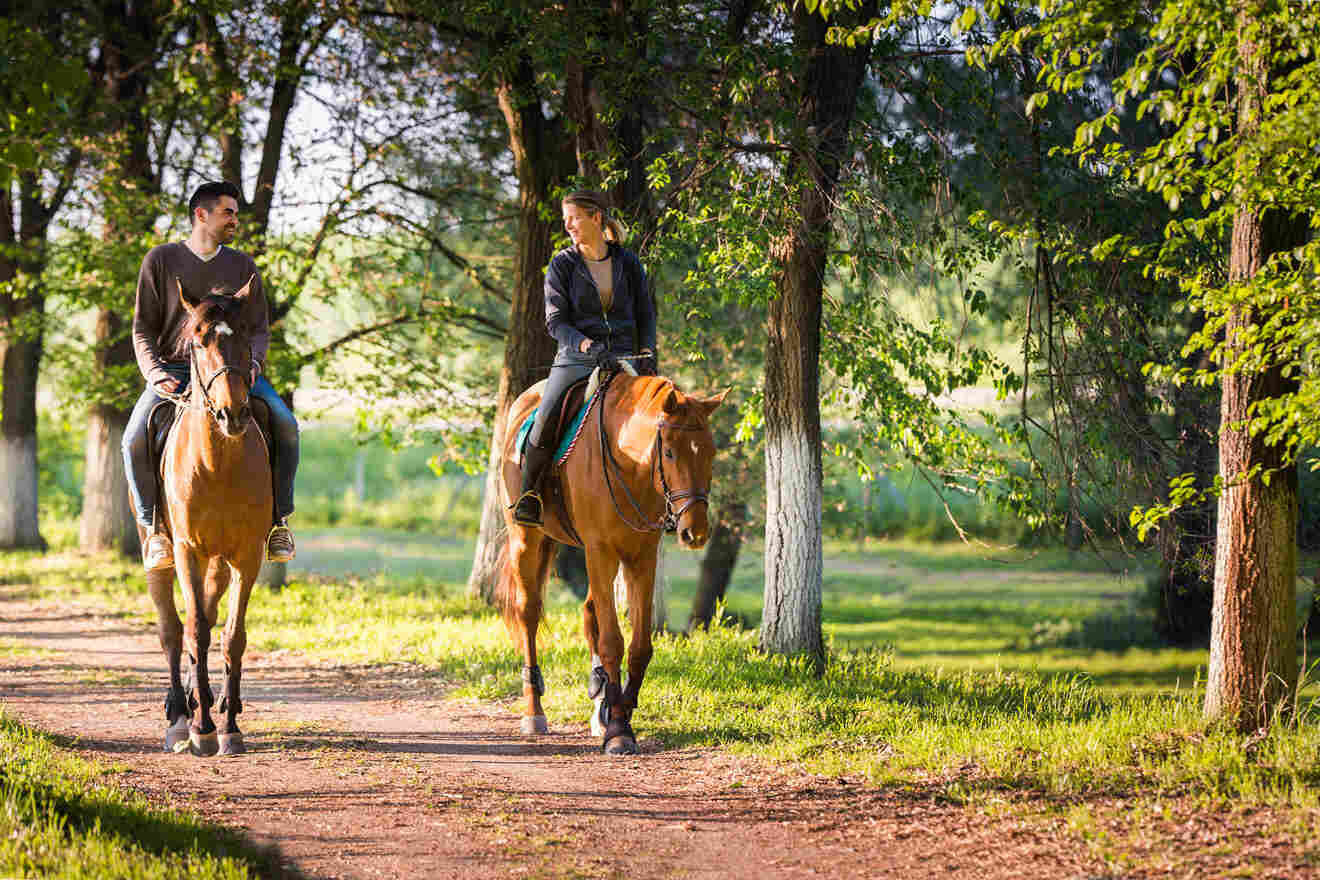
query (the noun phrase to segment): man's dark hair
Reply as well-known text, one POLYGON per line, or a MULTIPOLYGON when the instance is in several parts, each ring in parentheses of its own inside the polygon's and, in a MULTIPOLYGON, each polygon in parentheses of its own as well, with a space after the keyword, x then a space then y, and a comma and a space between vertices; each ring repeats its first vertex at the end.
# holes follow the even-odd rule
POLYGON ((208 212, 213 211, 221 196, 229 196, 241 203, 241 192, 234 183, 226 181, 211 181, 203 184, 196 189, 189 202, 189 213, 190 221, 195 221, 196 209, 201 206, 208 212))

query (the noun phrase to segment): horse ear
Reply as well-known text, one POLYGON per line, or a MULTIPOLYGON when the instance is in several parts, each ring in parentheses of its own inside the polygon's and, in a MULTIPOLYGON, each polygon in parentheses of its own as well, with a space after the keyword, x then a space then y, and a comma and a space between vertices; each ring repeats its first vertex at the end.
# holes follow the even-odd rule
POLYGON ((234 299, 239 300, 244 300, 251 294, 251 284, 255 277, 255 272, 242 287, 234 295, 234 299))
POLYGON ((662 412, 667 415, 671 415, 679 408, 680 404, 678 393, 675 389, 670 388, 662 404, 662 412))
POLYGON ((693 398, 693 403, 702 410, 704 415, 709 418, 710 414, 723 403, 731 388, 727 388, 712 397, 701 399, 693 398))
POLYGON ((176 278, 180 300, 186 312, 190 314, 195 310, 200 303, 200 300, 190 297, 183 288, 180 280, 176 278))

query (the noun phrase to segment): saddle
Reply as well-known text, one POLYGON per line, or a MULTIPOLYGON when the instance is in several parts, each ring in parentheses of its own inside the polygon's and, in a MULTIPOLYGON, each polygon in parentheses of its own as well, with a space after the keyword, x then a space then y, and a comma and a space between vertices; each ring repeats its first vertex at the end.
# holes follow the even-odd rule
MULTIPOLYGON (((158 504, 162 499, 163 492, 159 491, 163 485, 164 452, 170 440, 172 430, 183 407, 169 400, 162 400, 153 407, 148 417, 148 448, 153 472, 157 476, 158 504)), ((261 432, 272 461, 272 470, 274 465, 275 449, 271 428, 270 411, 268 405, 261 399, 253 397, 250 401, 253 416, 261 432)))
MULTIPOLYGON (((565 394, 558 410, 547 424, 555 449, 551 465, 543 478, 541 489, 543 517, 556 517, 567 535, 580 547, 583 542, 573 526, 560 466, 572 450, 582 431, 590 408, 587 392, 592 380, 590 376, 571 385, 565 394)), ((521 471, 526 445, 539 407, 533 409, 525 418, 515 439, 516 465, 521 471)))
MULTIPOLYGON (((550 430, 550 437, 554 442, 554 464, 559 465, 571 449, 584 421, 586 390, 590 380, 590 376, 572 384, 563 396, 558 413, 554 414, 547 426, 550 430)), ((520 468, 525 454, 525 450, 539 407, 535 407, 528 414, 519 430, 516 446, 520 468)))

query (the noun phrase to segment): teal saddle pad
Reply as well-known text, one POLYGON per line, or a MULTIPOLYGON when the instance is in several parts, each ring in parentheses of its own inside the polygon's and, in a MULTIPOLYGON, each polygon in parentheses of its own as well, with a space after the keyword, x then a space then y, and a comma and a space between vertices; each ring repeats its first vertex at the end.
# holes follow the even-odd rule
MULTIPOLYGON (((578 408, 569 421, 562 432, 560 442, 555 452, 554 461, 559 462, 565 457, 571 448, 589 408, 589 400, 583 402, 578 408)), ((516 440, 516 447, 521 462, 529 435, 540 406, 531 411, 525 419, 520 428, 516 440)))

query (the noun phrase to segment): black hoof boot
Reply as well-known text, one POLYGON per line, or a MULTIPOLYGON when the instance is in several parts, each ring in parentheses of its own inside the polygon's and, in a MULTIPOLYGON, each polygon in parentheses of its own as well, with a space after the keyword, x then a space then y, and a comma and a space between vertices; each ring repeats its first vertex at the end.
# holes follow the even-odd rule
POLYGON ((639 750, 634 733, 628 721, 621 718, 612 718, 606 728, 603 736, 602 751, 609 755, 622 756, 639 754, 639 750))

